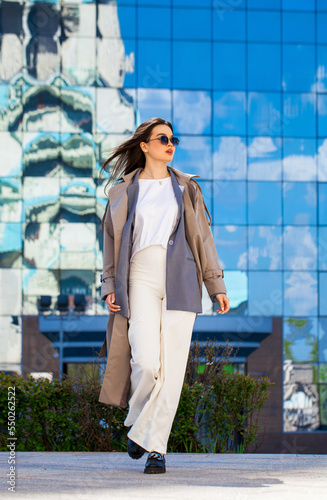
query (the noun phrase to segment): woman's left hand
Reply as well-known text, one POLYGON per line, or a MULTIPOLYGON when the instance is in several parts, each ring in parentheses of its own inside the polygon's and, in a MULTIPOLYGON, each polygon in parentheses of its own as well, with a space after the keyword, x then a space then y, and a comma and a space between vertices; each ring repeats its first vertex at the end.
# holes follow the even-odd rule
POLYGON ((215 296, 218 301, 220 305, 220 309, 217 309, 217 312, 221 314, 227 313, 230 309, 230 305, 228 297, 227 298, 226 294, 220 293, 222 294, 216 294, 216 296, 215 296))

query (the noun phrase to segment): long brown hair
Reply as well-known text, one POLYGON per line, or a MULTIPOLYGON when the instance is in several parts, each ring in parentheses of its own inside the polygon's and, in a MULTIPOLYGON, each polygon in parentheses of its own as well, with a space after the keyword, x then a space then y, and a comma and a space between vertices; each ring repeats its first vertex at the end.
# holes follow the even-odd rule
POLYGON ((152 130, 156 125, 164 124, 170 127, 173 134, 173 127, 171 123, 164 119, 158 117, 154 117, 145 121, 137 127, 132 137, 113 149, 112 153, 104 163, 101 169, 100 174, 105 171, 111 174, 106 185, 105 190, 111 186, 124 175, 139 167, 144 168, 145 166, 145 155, 140 147, 140 143, 144 142, 150 138, 152 130), (116 158, 114 165, 110 163, 116 158))

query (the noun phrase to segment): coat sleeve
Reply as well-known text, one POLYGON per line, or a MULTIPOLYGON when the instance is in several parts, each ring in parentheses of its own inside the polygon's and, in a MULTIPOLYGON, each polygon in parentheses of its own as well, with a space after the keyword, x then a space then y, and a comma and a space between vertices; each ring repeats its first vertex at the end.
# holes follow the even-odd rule
POLYGON ((217 302, 215 295, 221 293, 227 294, 227 290, 223 279, 224 275, 224 272, 221 268, 220 263, 215 244, 210 228, 211 222, 211 218, 204 201, 201 188, 195 180, 192 180, 195 186, 194 208, 199 226, 203 244, 205 259, 203 277, 204 283, 212 302, 217 302), (207 218, 207 212, 209 217, 209 222, 207 218))
POLYGON ((101 299, 105 301, 107 294, 115 292, 115 277, 114 254, 114 235, 112 222, 110 208, 110 204, 109 200, 108 200, 104 217, 103 224, 103 272, 100 276, 101 286, 101 299))

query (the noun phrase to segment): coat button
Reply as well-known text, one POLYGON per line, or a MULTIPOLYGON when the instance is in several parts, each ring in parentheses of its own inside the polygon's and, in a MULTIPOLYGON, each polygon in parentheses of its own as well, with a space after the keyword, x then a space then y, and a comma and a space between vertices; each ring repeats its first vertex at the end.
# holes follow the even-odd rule
POLYGON ((169 245, 173 245, 174 241, 173 243, 173 240, 169 240, 169 245))

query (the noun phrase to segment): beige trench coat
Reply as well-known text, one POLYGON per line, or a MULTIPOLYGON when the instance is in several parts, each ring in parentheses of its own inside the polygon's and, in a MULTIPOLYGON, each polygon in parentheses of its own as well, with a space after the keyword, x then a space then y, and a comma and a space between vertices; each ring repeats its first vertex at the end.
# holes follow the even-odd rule
MULTIPOLYGON (((210 296, 219 293, 226 293, 226 289, 223 279, 224 274, 221 268, 215 245, 210 228, 211 218, 206 208, 200 186, 193 178, 198 176, 183 173, 171 167, 166 167, 173 171, 180 185, 185 187, 183 194, 185 221, 185 235, 193 253, 196 264, 198 281, 201 295, 203 281, 210 296), (207 212, 210 220, 207 219, 207 212)), ((106 336, 98 357, 104 356, 107 347, 107 364, 99 398, 100 402, 110 405, 126 407, 128 403, 130 384, 130 361, 131 353, 128 338, 128 319, 120 314, 109 314, 106 336)), ((102 277, 101 297, 103 301, 109 293, 115 292, 115 269, 117 269, 123 230, 127 218, 128 206, 128 197, 126 191, 138 169, 136 169, 123 177, 123 182, 118 183, 109 190, 108 200, 104 221, 103 271, 102 277)))

